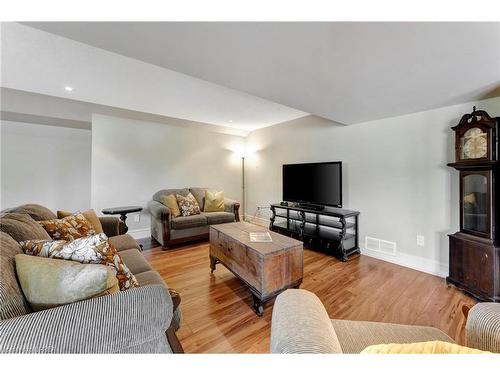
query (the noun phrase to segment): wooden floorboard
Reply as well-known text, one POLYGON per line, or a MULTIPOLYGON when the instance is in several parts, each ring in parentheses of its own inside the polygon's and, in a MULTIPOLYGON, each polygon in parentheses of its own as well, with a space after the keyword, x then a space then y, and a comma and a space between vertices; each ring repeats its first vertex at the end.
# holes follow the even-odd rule
MULTIPOLYGON (((433 326, 444 331, 459 343, 463 344, 465 320, 462 313, 462 305, 472 306, 477 302, 453 287, 446 285, 444 279, 362 255, 351 259, 346 263, 340 262, 332 256, 306 249, 304 253, 304 280, 300 288, 316 293, 323 303, 331 318, 374 321, 433 326)), ((178 290, 182 299, 183 323, 178 335, 186 353, 269 353, 269 338, 273 301, 266 303, 263 317, 258 318, 251 308, 251 296, 244 284, 220 264, 212 275, 209 266, 209 247, 207 242, 196 243, 165 251, 149 240, 140 241, 145 247, 144 254, 153 267, 160 273, 169 286, 178 290)))

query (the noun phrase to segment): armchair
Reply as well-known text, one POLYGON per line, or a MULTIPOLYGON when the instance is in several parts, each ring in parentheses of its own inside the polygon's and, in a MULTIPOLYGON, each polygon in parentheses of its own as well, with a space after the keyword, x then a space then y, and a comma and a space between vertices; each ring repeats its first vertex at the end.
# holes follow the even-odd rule
MULTIPOLYGON (((305 290, 287 290, 277 297, 273 308, 270 353, 359 353, 368 346, 387 343, 407 343, 440 340, 453 343, 452 339, 438 328, 386 323, 342 320, 330 320, 323 305, 317 296, 305 290)), ((466 346, 477 349, 493 352, 500 353, 500 303, 479 303, 471 309, 467 318, 466 329, 466 346)))

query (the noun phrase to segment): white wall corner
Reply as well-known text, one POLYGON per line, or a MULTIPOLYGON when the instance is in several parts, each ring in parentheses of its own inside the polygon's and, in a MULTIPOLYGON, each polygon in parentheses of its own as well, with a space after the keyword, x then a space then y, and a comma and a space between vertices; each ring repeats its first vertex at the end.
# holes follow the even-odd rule
POLYGON ((151 236, 151 232, 149 228, 141 228, 143 229, 138 229, 130 230, 126 233, 128 234, 137 240, 140 239, 144 238, 148 238, 151 236))
POLYGON ((409 268, 444 278, 448 276, 448 265, 437 261, 433 259, 424 258, 399 252, 395 255, 391 255, 365 249, 361 249, 361 254, 392 263, 409 268))

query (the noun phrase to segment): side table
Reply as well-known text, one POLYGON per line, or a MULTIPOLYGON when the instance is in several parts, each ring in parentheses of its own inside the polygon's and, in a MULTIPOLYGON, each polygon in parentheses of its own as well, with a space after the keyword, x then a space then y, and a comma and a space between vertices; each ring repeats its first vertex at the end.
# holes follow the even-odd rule
POLYGON ((115 215, 119 214, 120 216, 120 220, 122 221, 123 225, 123 234, 127 233, 128 229, 127 225, 126 224, 127 214, 132 213, 138 212, 142 211, 143 208, 140 206, 124 206, 122 207, 118 207, 106 208, 102 210, 102 213, 108 215, 115 215))

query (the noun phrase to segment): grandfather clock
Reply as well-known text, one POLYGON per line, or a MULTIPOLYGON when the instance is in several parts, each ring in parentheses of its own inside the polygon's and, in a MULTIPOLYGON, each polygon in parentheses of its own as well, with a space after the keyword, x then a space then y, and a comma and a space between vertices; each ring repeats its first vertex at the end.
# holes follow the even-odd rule
POLYGON ((495 118, 490 117, 485 111, 477 110, 474 106, 472 114, 464 114, 458 125, 452 127, 455 133, 455 162, 447 165, 459 170, 460 200, 460 229, 457 233, 449 235, 449 274, 447 281, 480 300, 500 302, 500 196, 499 117, 495 118))

